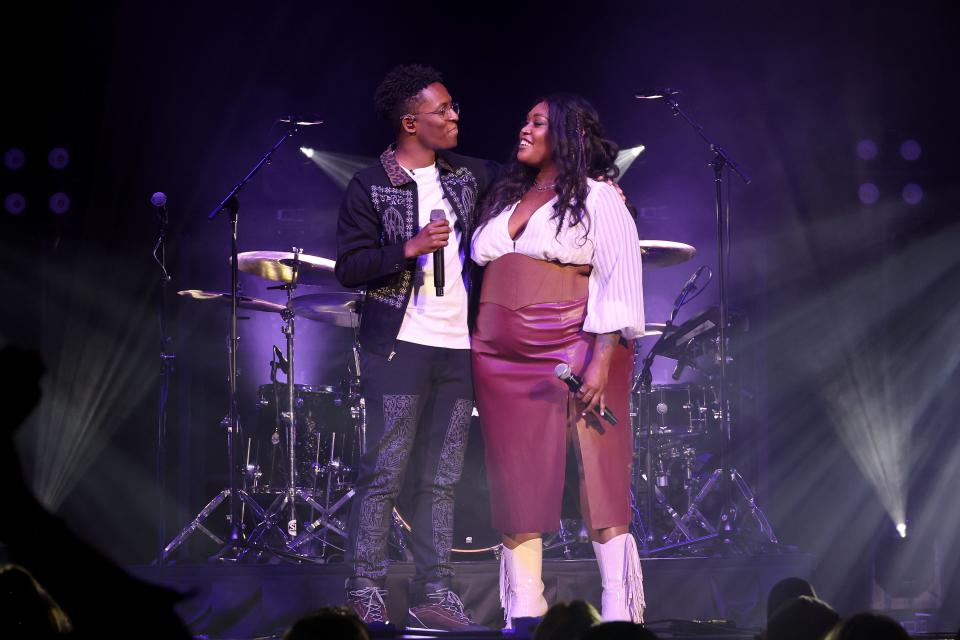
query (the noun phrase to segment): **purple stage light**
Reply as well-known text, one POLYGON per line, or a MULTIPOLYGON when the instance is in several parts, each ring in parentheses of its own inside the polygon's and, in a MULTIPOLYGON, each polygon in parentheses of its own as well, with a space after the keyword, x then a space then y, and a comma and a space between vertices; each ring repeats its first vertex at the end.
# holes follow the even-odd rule
POLYGON ((70 158, 69 154, 66 149, 59 147, 51 149, 48 155, 48 162, 51 168, 56 169, 64 169, 69 164, 70 158))
POLYGON ((875 204, 879 199, 880 194, 878 188, 875 184, 867 182, 860 185, 858 192, 858 197, 863 204, 875 204))
POLYGON ((19 193, 11 193, 6 196, 5 201, 5 210, 12 215, 18 215, 24 212, 26 205, 25 197, 19 193))
POLYGON ((920 144, 916 140, 910 139, 906 139, 900 146, 899 153, 906 161, 914 161, 920 158, 922 152, 920 144))
POLYGON ((856 152, 858 157, 862 160, 873 160, 878 154, 878 146, 872 139, 861 139, 856 146, 856 152))
POLYGON ((909 183, 903 187, 902 194, 902 198, 907 204, 914 205, 919 204, 923 197, 923 189, 917 184, 913 183, 909 183))
POLYGON ((4 154, 4 163, 7 169, 12 171, 16 171, 23 167, 25 163, 25 154, 21 149, 15 148, 11 148, 4 154))
POLYGON ((49 208, 55 215, 62 215, 68 212, 70 208, 70 198, 64 193, 58 192, 51 195, 49 202, 49 208))

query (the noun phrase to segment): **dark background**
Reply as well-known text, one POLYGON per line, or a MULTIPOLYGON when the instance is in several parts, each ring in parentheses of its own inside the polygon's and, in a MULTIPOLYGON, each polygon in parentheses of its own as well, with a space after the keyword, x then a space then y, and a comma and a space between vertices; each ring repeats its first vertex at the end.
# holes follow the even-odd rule
MULTIPOLYGON (((681 104, 751 174, 751 186, 731 177, 731 304, 749 315, 751 330, 736 348, 747 393, 734 454, 781 540, 821 558, 815 584, 843 613, 868 606, 872 549, 893 527, 882 503, 848 451, 874 442, 839 437, 836 406, 825 400, 854 353, 887 354, 897 375, 880 396, 912 426, 907 509, 919 546, 939 550, 944 602, 958 602, 958 535, 957 340, 958 251, 955 101, 957 21, 947 2, 904 4, 806 3, 785 8, 762 3, 610 3, 586 6, 411 3, 333 7, 317 3, 208 2, 137 5, 67 3, 5 9, 3 149, 23 148, 28 161, 20 171, 2 170, 3 193, 24 192, 28 210, 0 221, 4 311, 0 340, 41 348, 48 365, 45 403, 20 441, 37 492, 85 536, 124 562, 145 562, 155 550, 159 494, 154 472, 158 339, 155 292, 160 273, 150 256, 157 230, 149 195, 161 189, 169 196, 171 289, 228 290, 228 221, 205 216, 282 133, 275 118, 291 112, 317 113, 326 121, 286 145, 241 196, 239 250, 284 250, 293 245, 332 259, 339 186, 296 150, 297 145, 373 159, 388 142, 390 133, 374 117, 371 94, 382 76, 398 62, 422 62, 440 68, 461 108, 460 152, 504 161, 526 111, 539 95, 559 90, 581 93, 597 106, 610 136, 626 147, 644 143, 646 150, 620 181, 638 211, 641 236, 693 243, 699 250, 694 262, 645 273, 647 320, 664 321, 676 292, 698 264, 716 264, 711 154, 696 134, 661 102, 632 99, 640 87, 682 88, 681 104), (47 168, 45 154, 55 145, 68 148, 72 161, 63 172, 47 168), (45 199, 59 189, 71 195, 71 210, 60 217, 49 212, 45 199), (922 157, 908 163, 896 151, 905 138, 920 141, 922 157), (925 190, 920 205, 904 205, 899 190, 912 181, 925 190), (878 184, 881 200, 861 205, 856 190, 865 180, 878 184), (878 143, 876 160, 859 160, 855 145, 865 137, 878 143)), ((226 408, 226 309, 170 297, 170 328, 177 357, 168 430, 168 531, 177 529, 226 483, 225 438, 219 423, 226 408)), ((281 344, 278 318, 256 315, 242 324, 240 394, 245 425, 252 425, 256 388, 268 381, 271 344, 281 344)), ((344 375, 350 334, 315 324, 299 326, 300 382, 333 385, 344 375)), ((244 277, 245 293, 281 301, 263 282, 244 277)), ((716 301, 716 282, 680 318, 716 301)), ((672 362, 655 367, 655 382, 668 383, 672 362)))

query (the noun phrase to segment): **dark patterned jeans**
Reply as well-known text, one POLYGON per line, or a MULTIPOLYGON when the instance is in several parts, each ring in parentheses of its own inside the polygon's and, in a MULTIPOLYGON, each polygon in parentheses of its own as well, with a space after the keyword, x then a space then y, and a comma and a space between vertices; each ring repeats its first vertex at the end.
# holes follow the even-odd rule
POLYGON ((362 382, 367 414, 366 451, 360 462, 357 486, 349 522, 349 539, 346 560, 353 565, 354 577, 370 579, 382 585, 387 571, 387 541, 394 508, 412 452, 416 451, 417 467, 411 470, 414 492, 411 544, 416 570, 413 588, 428 582, 447 581, 453 574, 450 558, 453 534, 454 486, 461 475, 473 404, 470 351, 426 346, 398 341, 393 359, 361 351, 362 382))

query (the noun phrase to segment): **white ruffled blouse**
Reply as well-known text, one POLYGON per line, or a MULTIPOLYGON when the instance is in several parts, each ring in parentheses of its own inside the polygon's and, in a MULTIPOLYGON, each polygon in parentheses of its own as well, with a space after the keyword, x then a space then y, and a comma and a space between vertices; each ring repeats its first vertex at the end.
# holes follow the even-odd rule
POLYGON ((518 203, 507 208, 474 233, 472 244, 472 259, 482 266, 508 253, 516 252, 533 258, 567 264, 592 264, 588 285, 589 297, 583 331, 600 334, 618 332, 626 339, 633 339, 644 335, 644 320, 641 253, 636 225, 617 190, 609 184, 588 179, 589 192, 586 201, 587 219, 574 227, 565 224, 557 236, 556 221, 552 219, 556 196, 534 212, 517 240, 510 238, 508 222, 518 203), (590 223, 584 239, 585 221, 590 223))

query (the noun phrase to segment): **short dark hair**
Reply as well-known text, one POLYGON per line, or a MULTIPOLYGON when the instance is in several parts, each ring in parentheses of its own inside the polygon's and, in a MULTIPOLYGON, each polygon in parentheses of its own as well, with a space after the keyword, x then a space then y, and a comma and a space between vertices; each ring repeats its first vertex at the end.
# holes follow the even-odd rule
POLYGON ((369 635, 362 621, 354 610, 345 606, 327 606, 319 609, 296 621, 284 635, 283 640, 304 640, 310 638, 334 637, 352 640, 369 640, 369 635))
POLYGON ((375 91, 375 107, 379 116, 394 127, 399 127, 399 119, 411 110, 411 102, 425 87, 436 82, 442 82, 442 74, 432 67, 416 64, 395 66, 383 79, 375 91))
POLYGON ((808 640, 821 638, 829 632, 840 619, 839 614, 825 602, 812 596, 804 595, 786 601, 778 607, 768 622, 767 631, 767 640, 808 640))

